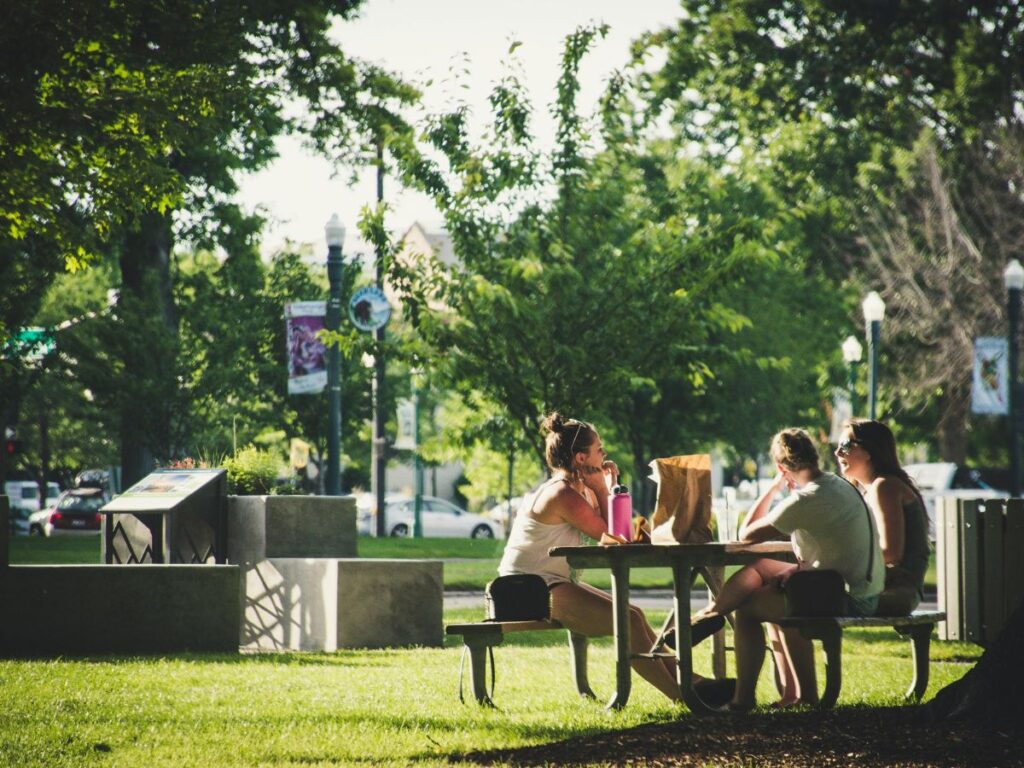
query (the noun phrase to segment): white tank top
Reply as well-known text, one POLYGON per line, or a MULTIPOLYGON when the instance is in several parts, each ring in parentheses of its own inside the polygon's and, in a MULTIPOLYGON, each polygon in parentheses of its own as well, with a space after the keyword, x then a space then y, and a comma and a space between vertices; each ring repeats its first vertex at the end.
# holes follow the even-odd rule
POLYGON ((578 573, 570 568, 565 558, 548 556, 548 550, 557 546, 579 546, 582 542, 582 532, 568 523, 549 524, 538 522, 531 514, 537 498, 547 483, 535 495, 529 508, 517 514, 498 569, 499 575, 531 573, 541 575, 549 586, 559 583, 578 581, 578 573))

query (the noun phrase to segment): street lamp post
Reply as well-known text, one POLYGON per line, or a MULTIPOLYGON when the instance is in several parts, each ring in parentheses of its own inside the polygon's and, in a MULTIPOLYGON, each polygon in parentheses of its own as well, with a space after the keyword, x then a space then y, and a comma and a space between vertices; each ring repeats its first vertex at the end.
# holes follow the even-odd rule
POLYGON ((1009 426, 1010 482, 1010 490, 1012 497, 1019 497, 1021 492, 1020 473, 1021 455, 1019 433, 1020 405, 1020 388, 1018 382, 1020 311, 1021 290, 1024 286, 1024 269, 1018 260, 1012 259, 1004 270, 1004 278, 1007 291, 1009 404, 1008 411, 1009 426))
POLYGON ((414 502, 414 529, 413 534, 416 539, 423 536, 422 514, 424 485, 423 484, 423 468, 420 447, 419 413, 420 399, 419 372, 414 370, 411 374, 411 391, 413 407, 413 442, 415 447, 414 452, 415 491, 414 502))
POLYGON ((867 329, 869 361, 869 419, 875 419, 877 410, 877 368, 878 346, 881 323, 884 317, 885 303, 877 292, 873 291, 867 295, 862 304, 863 313, 867 329))
POLYGON ((851 415, 856 416, 857 411, 856 398, 856 367, 862 359, 863 347, 855 336, 851 335, 846 338, 841 346, 843 358, 848 367, 848 391, 850 403, 851 415))
MULTIPOLYGON (((338 344, 331 344, 327 350, 329 423, 328 429, 327 452, 326 494, 332 496, 341 495, 341 396, 340 353, 338 344)), ((324 228, 328 249, 327 267, 329 284, 329 295, 326 311, 326 327, 330 332, 339 331, 341 311, 342 249, 346 230, 334 213, 324 228)))

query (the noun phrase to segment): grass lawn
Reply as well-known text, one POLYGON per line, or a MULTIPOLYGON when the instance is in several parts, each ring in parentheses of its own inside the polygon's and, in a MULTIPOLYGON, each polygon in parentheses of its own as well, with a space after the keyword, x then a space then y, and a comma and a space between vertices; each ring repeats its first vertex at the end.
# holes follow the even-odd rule
MULTIPOLYGON (((638 678, 625 711, 607 714, 600 703, 577 699, 571 680, 565 638, 559 632, 514 635, 496 650, 498 711, 459 704, 457 692, 461 651, 458 647, 304 654, 19 660, 0 660, 0 766, 235 766, 362 765, 366 766, 447 765, 449 756, 471 750, 523 746, 687 717, 638 678)), ((848 631, 844 639, 844 685, 840 705, 892 705, 911 677, 909 645, 890 630, 848 631)), ((981 650, 969 645, 933 643, 931 694, 964 674, 981 650)), ((589 667, 592 685, 603 699, 614 689, 613 654, 608 638, 592 642, 589 667)), ((767 669, 758 692, 762 703, 773 700, 767 669)), ((445 621, 474 620, 476 611, 447 611, 445 621)), ((696 653, 699 670, 707 672, 710 662, 706 650, 696 653)))
MULTIPOLYGON (((571 679, 565 636, 558 632, 513 634, 496 650, 498 711, 458 703, 460 647, 449 638, 445 648, 210 656, 188 655, 148 658, 99 657, 0 661, 0 766, 254 766, 361 765, 365 766, 448 765, 450 757, 471 750, 525 746, 688 717, 637 677, 626 711, 607 714, 600 703, 577 699, 571 679)), ((897 704, 911 677, 910 644, 888 629, 848 630, 843 642, 844 682, 840 706, 897 704)), ((360 539, 362 557, 444 557, 447 583, 482 584, 493 575, 502 542, 431 539, 417 541, 360 539)), ((12 563, 99 562, 99 538, 13 539, 10 550, 12 563)), ((982 651, 969 644, 933 642, 929 696, 964 674, 982 651)), ((592 686, 604 700, 614 688, 613 653, 608 637, 592 642, 588 663, 592 686)), ((446 610, 444 622, 477 620, 478 608, 446 610)), ((759 688, 759 700, 768 703, 774 698, 767 667, 759 688)), ((709 647, 694 654, 699 672, 710 673, 709 647)), ((656 625, 665 614, 653 609, 648 615, 656 625)))

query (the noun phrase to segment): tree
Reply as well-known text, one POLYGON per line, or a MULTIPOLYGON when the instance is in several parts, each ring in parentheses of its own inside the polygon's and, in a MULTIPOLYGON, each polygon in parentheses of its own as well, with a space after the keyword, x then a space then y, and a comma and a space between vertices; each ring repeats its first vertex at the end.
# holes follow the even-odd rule
MULTIPOLYGON (((428 141, 446 157, 443 169, 404 146, 398 150, 411 177, 434 196, 445 216, 461 263, 449 269, 438 263, 393 266, 392 278, 408 297, 419 334, 441 363, 444 382, 468 402, 482 402, 482 414, 504 413, 502 421, 542 459, 540 416, 554 408, 595 421, 627 458, 625 469, 632 479, 645 477, 651 457, 708 449, 715 441, 716 380, 721 371, 750 367, 783 368, 737 342, 750 320, 736 310, 735 283, 745 276, 756 285, 760 272, 785 272, 802 285, 800 258, 786 255, 787 215, 763 188, 700 161, 691 161, 671 142, 646 141, 637 133, 616 81, 604 103, 600 129, 603 150, 589 148, 589 123, 575 112, 576 67, 599 28, 582 29, 567 39, 557 95, 558 144, 549 157, 540 156, 531 146, 529 111, 514 76, 503 81, 493 93, 494 129, 476 143, 469 138, 463 109, 435 119, 427 131, 428 141), (743 214, 748 202, 758 210, 743 214)), ((493 450, 501 450, 511 435, 486 430, 493 450)), ((651 507, 646 486, 635 483, 640 509, 651 507)))
POLYGON ((139 393, 150 406, 145 414, 127 403, 122 418, 122 467, 127 482, 145 472, 155 455, 169 454, 173 407, 160 384, 174 374, 168 363, 177 345, 177 316, 171 300, 170 256, 175 238, 191 239, 201 246, 218 243, 234 253, 251 246, 260 223, 231 204, 236 173, 259 168, 274 156, 274 138, 285 131, 302 131, 339 161, 359 158, 363 137, 404 125, 393 110, 416 94, 377 68, 347 58, 329 38, 333 19, 351 17, 359 3, 345 0, 253 0, 232 5, 127 0, 70 5, 52 0, 41 3, 18 2, 10 11, 5 29, 25 31, 32 45, 11 47, 19 52, 7 79, 11 87, 4 114, 0 171, 12 184, 12 199, 0 201, 4 236, 19 242, 35 231, 69 263, 80 264, 101 247, 118 255, 123 288, 117 312, 126 336, 144 327, 150 338, 125 347, 124 371, 140 385, 139 393))
MULTIPOLYGON (((994 151, 990 130, 1020 124, 1024 70, 1024 15, 1015 3, 891 4, 840 2, 767 2, 763 0, 684 2, 682 18, 674 27, 650 34, 637 54, 664 53, 664 63, 639 79, 651 106, 650 121, 667 113, 681 136, 728 167, 739 148, 770 154, 794 127, 814 139, 783 160, 788 169, 808 168, 806 183, 778 188, 798 208, 810 194, 836 202, 811 208, 805 219, 805 240, 822 266, 839 280, 851 274, 853 286, 887 284, 884 295, 892 315, 908 317, 923 305, 938 307, 951 298, 960 319, 972 316, 970 292, 947 293, 916 282, 918 292, 897 289, 909 285, 900 269, 890 269, 876 259, 884 225, 897 219, 905 186, 906 155, 925 129, 929 132, 948 185, 955 188, 976 184, 978 159, 994 151), (888 208, 882 215, 865 213, 888 208)), ((963 383, 951 380, 940 388, 933 379, 920 389, 920 364, 909 366, 896 388, 900 400, 914 408, 929 400, 938 400, 942 455, 949 459, 963 458, 966 423, 963 383)), ((928 241, 930 220, 906 216, 901 231, 918 244, 928 241)), ((996 196, 1005 180, 989 178, 996 196)), ((972 218, 966 209, 959 210, 961 220, 972 218)))
POLYGON ((888 358, 887 371, 899 374, 898 400, 906 407, 921 407, 930 397, 939 401, 938 440, 942 459, 963 464, 967 458, 974 338, 985 335, 1005 335, 1005 303, 993 299, 1004 294, 1002 272, 1009 260, 1018 257, 1024 247, 1024 205, 1019 192, 1024 181, 1024 126, 987 134, 964 159, 973 158, 957 175, 950 172, 941 160, 931 135, 926 133, 912 150, 901 155, 901 186, 891 192, 893 205, 869 209, 864 215, 861 227, 868 266, 878 278, 886 296, 899 297, 891 303, 886 322, 889 344, 901 352, 888 358))

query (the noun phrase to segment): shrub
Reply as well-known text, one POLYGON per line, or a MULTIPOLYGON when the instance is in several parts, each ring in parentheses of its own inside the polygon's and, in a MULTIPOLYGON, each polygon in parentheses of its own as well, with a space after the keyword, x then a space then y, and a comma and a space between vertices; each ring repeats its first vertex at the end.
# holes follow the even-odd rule
POLYGON ((234 457, 226 459, 224 463, 231 492, 237 495, 263 495, 270 494, 282 465, 281 458, 271 451, 259 449, 251 445, 236 453, 234 457))

